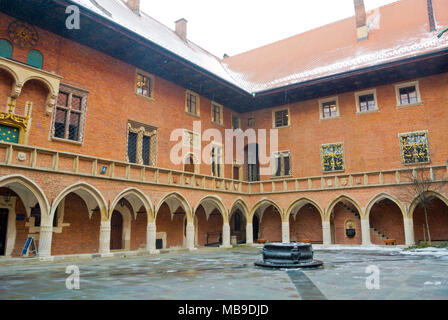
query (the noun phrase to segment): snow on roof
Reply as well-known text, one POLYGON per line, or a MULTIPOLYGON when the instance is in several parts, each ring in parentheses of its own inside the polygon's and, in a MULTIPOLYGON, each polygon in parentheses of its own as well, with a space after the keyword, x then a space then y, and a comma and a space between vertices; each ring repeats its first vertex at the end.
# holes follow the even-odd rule
MULTIPOLYGON (((448 47, 448 40, 437 38, 437 32, 429 32, 428 20, 425 0, 402 0, 368 12, 367 19, 369 30, 369 39, 361 42, 357 42, 355 23, 355 16, 238 55, 221 60, 192 42, 181 38, 174 31, 143 13, 137 15, 120 0, 71 0, 76 3, 183 58, 222 79, 250 93, 272 89, 363 68, 416 56, 448 47)), ((448 4, 446 0, 433 0, 438 26, 448 25, 448 4)))

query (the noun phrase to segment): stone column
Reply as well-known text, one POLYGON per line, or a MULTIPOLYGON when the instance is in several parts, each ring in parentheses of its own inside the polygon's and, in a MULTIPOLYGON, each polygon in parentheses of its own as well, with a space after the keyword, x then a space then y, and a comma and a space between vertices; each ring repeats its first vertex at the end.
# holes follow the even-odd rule
POLYGON ((252 223, 247 223, 246 226, 246 244, 251 245, 253 244, 253 227, 252 223))
POLYGON ((52 240, 53 226, 41 226, 40 228, 39 241, 38 253, 39 257, 43 258, 47 258, 51 257, 51 250, 52 240))
POLYGON ((192 222, 187 222, 186 231, 186 243, 187 249, 191 250, 195 250, 194 244, 195 236, 195 232, 194 223, 192 222))
POLYGON ((330 221, 324 221, 322 222, 323 240, 323 244, 326 245, 331 245, 331 234, 330 221))
POLYGON ((100 235, 99 252, 102 256, 106 256, 110 255, 110 244, 111 230, 111 226, 110 221, 101 221, 100 231, 100 235))
POLYGON ((156 223, 154 222, 150 222, 147 226, 147 241, 146 250, 150 253, 152 254, 159 253, 159 250, 156 249, 156 223))
POLYGON ((290 229, 289 222, 282 222, 282 242, 285 243, 289 243, 290 241, 290 229))
POLYGON ((221 248, 230 248, 232 247, 230 243, 230 226, 228 222, 227 222, 223 224, 222 242, 221 248))
POLYGON ((365 246, 369 246, 371 245, 370 232, 370 226, 369 219, 361 219, 361 223, 362 241, 362 245, 365 246))
POLYGON ((413 219, 414 218, 405 218, 404 221, 405 236, 405 240, 406 246, 411 246, 415 244, 414 232, 413 219))

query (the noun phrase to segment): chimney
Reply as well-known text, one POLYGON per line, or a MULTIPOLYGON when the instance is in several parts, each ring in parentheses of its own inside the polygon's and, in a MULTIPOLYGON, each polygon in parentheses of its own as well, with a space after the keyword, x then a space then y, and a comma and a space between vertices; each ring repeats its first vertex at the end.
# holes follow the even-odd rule
POLYGON ((175 29, 176 33, 184 39, 187 39, 187 20, 183 18, 181 18, 175 22, 175 29))
POLYGON ((127 0, 127 4, 130 9, 134 12, 138 14, 140 14, 140 0, 127 0))
POLYGON ((429 20, 430 28, 430 32, 432 32, 436 30, 435 19, 433 7, 432 2, 432 0, 427 0, 427 4, 429 20))
POLYGON ((368 40, 368 29, 366 21, 366 14, 364 2, 363 0, 354 0, 354 2, 356 17, 357 37, 358 41, 368 40))

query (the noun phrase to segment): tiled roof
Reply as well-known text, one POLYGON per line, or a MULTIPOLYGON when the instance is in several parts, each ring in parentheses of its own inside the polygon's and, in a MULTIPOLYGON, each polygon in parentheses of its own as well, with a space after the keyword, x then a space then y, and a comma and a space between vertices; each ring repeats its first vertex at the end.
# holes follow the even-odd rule
POLYGON ((445 37, 437 38, 438 31, 448 24, 448 0, 433 0, 433 6, 438 27, 435 32, 429 32, 429 24, 426 0, 402 0, 367 12, 369 35, 368 40, 357 42, 355 17, 348 18, 253 50, 221 60, 188 40, 183 40, 175 32, 143 13, 139 16, 135 14, 120 0, 72 0, 75 2, 118 24, 175 54, 227 81, 251 93, 263 91, 346 72, 404 59, 448 48, 448 42, 445 37))

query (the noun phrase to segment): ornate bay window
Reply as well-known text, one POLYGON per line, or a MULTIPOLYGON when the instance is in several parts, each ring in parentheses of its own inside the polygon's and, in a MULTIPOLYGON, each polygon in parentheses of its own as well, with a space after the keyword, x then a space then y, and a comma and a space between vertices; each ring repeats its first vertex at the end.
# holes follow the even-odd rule
POLYGON ((428 131, 421 131, 417 132, 399 134, 402 160, 403 164, 409 164, 430 163, 430 155, 428 137, 428 131))
POLYGON ((322 172, 336 172, 345 170, 344 159, 344 147, 343 143, 335 143, 329 144, 321 145, 321 156, 322 172))
POLYGON ((127 162, 145 165, 154 166, 156 165, 157 143, 157 129, 154 127, 133 121, 129 121, 128 123, 127 146, 126 151, 127 149, 126 160, 127 162))

